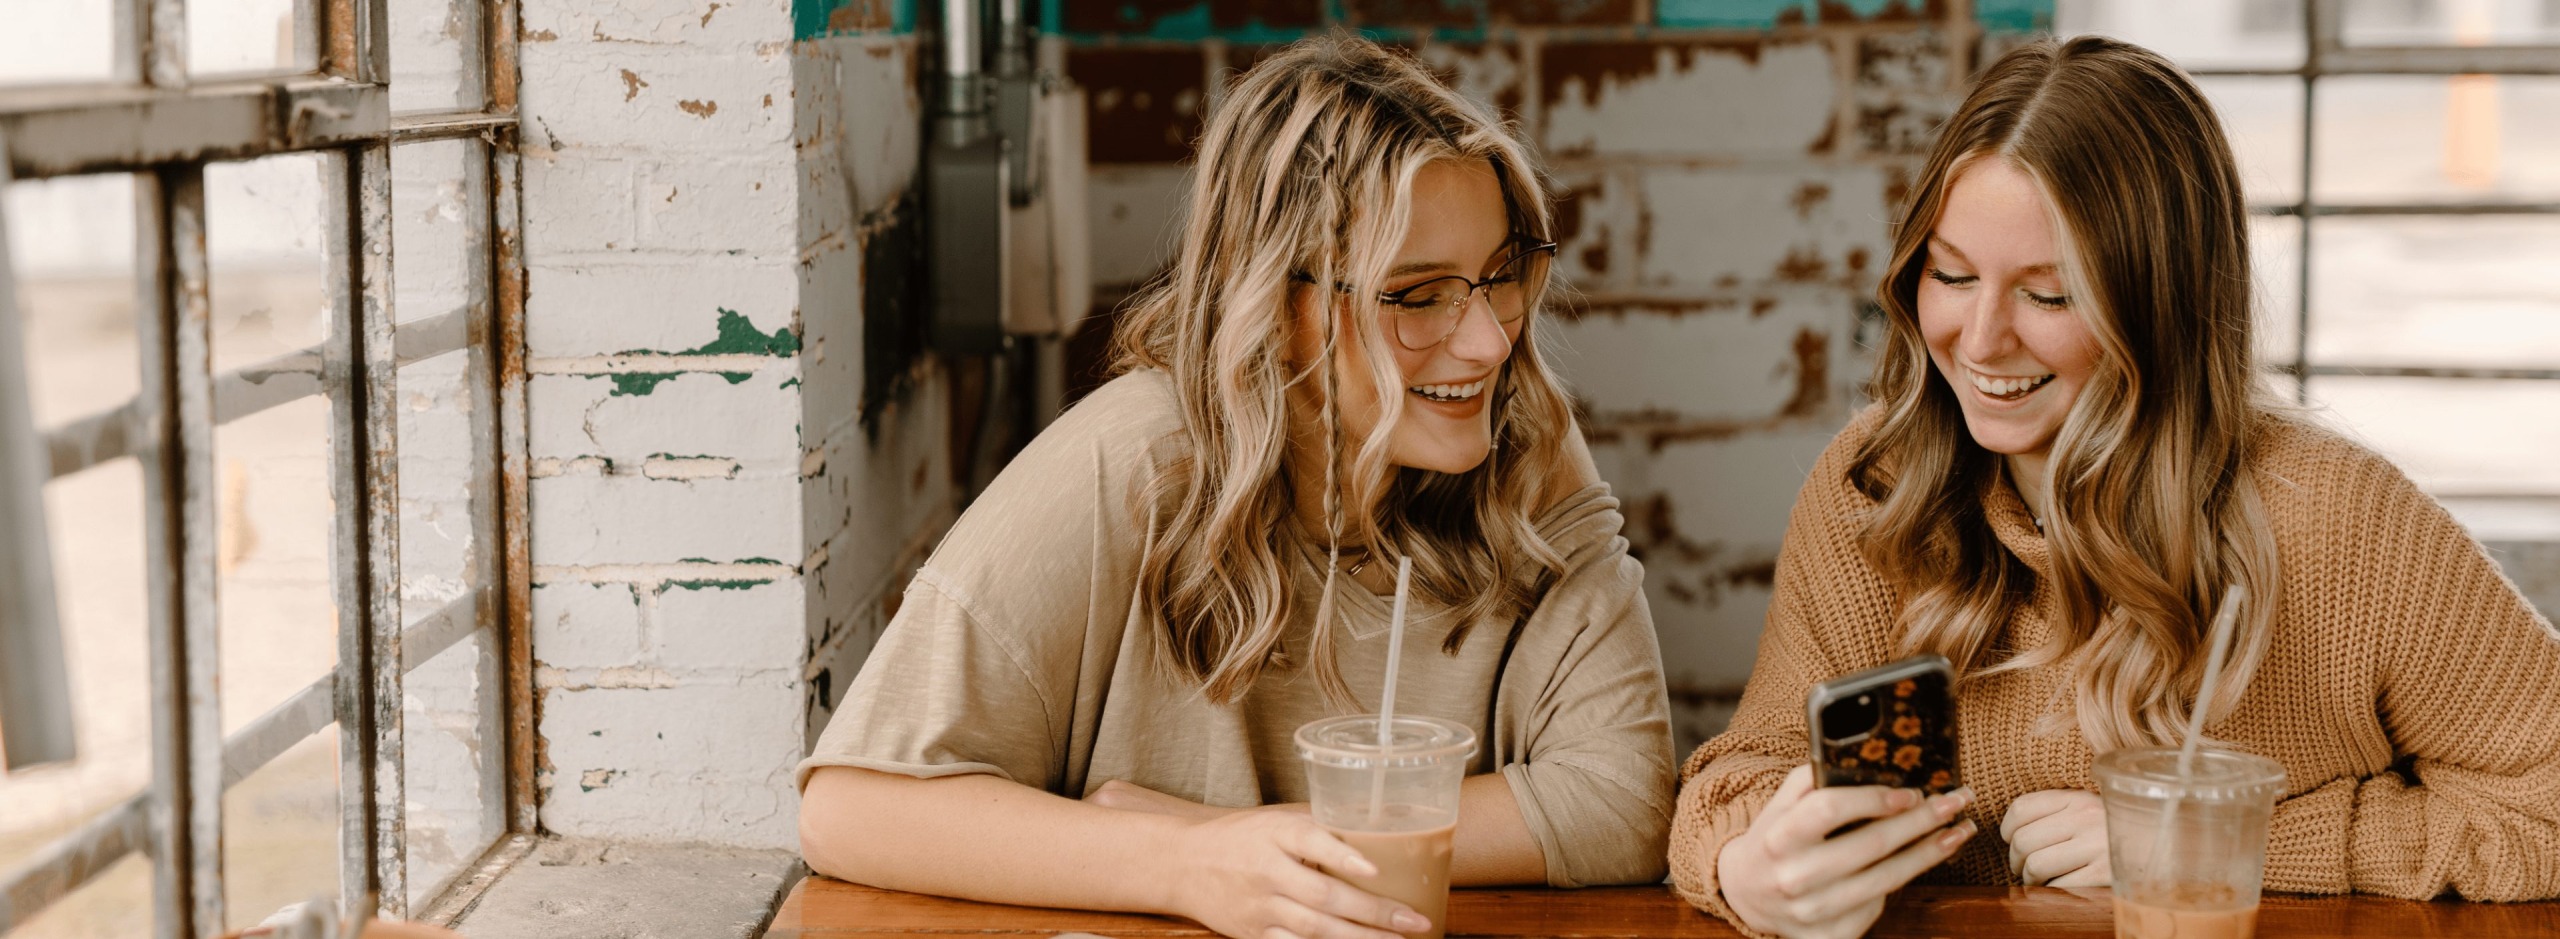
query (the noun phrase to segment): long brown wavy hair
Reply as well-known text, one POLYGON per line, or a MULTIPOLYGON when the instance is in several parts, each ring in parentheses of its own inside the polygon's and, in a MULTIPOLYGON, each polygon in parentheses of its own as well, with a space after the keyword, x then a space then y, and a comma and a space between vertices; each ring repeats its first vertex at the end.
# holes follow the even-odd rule
POLYGON ((1461 618, 1446 647, 1455 651, 1471 623, 1512 620, 1530 609, 1563 562, 1531 524, 1538 469, 1555 465, 1571 421, 1567 397, 1539 355, 1536 334, 1547 278, 1543 262, 1528 274, 1529 320, 1491 391, 1493 453, 1473 471, 1451 474, 1389 466, 1387 445, 1402 406, 1404 387, 1373 300, 1411 221, 1413 178, 1434 160, 1484 161, 1500 180, 1513 235, 1551 241, 1548 197, 1527 151, 1491 113, 1446 88, 1415 62, 1363 39, 1329 35, 1301 41, 1243 74, 1217 107, 1200 142, 1178 259, 1124 314, 1117 340, 1115 370, 1159 369, 1169 376, 1182 412, 1182 441, 1154 472, 1136 604, 1162 630, 1171 663, 1219 704, 1237 700, 1268 666, 1289 656, 1282 641, 1296 616, 1290 572, 1319 550, 1328 566, 1307 653, 1322 690, 1337 707, 1354 702, 1334 662, 1330 609, 1342 546, 1364 546, 1373 558, 1411 557, 1413 596, 1448 606, 1461 618), (1378 425, 1353 447, 1342 432, 1333 352, 1346 340, 1362 353, 1381 392, 1378 425), (1364 285, 1343 297, 1357 315, 1342 317, 1322 298, 1322 356, 1293 362, 1291 339, 1313 322, 1296 316, 1292 282, 1364 285), (1323 479, 1296 479, 1288 457, 1293 439, 1323 442, 1323 479), (1300 486, 1322 487, 1326 530, 1307 533, 1294 519, 1300 486), (1322 413, 1291 405, 1290 389, 1301 382, 1321 389, 1322 413), (1357 324, 1337 337, 1336 322, 1357 324))
POLYGON ((1876 296, 1891 326, 1870 388, 1885 414, 1848 469, 1851 483, 1879 505, 1863 533, 1865 557, 1903 587, 1902 642, 1907 651, 1937 651, 1970 677, 2069 661, 2080 730, 2095 750, 2177 740, 2202 679, 2205 630, 2226 586, 2243 585, 2250 596, 2216 700, 2220 712, 2234 704, 2264 655, 2280 599, 2277 551, 2248 457, 2260 421, 2286 419, 2254 372, 2248 218, 2233 155, 2208 101, 2179 69, 2155 53, 2114 39, 2084 37, 2023 45, 1992 63, 1942 131, 1894 233, 1894 256, 1876 296), (1934 368, 1918 323, 1916 299, 1929 239, 1956 175, 1988 159, 2005 161, 2036 181, 2053 217, 2066 291, 2102 353, 2051 447, 2051 499, 2043 523, 2062 614, 2054 643, 2031 650, 1997 648, 1996 639, 2033 588, 2035 575, 1996 541, 1981 504, 1983 487, 2007 481, 2006 461, 1973 442, 1948 379, 1934 368))

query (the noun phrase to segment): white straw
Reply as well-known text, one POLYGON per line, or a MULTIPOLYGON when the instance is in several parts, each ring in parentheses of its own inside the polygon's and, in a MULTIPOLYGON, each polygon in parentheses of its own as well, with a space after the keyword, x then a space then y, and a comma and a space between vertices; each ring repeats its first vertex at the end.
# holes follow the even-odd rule
MULTIPOLYGON (((1408 556, 1399 558, 1396 586, 1393 604, 1383 691, 1381 697, 1378 730, 1381 763, 1392 749, 1392 728, 1409 589, 1410 560, 1408 556)), ((1386 773, 1383 765, 1374 773, 1370 814, 1372 826, 1376 824, 1383 810, 1383 785, 1386 773)))
POLYGON ((2234 632, 2239 609, 2248 596, 2245 587, 2234 583, 2226 591, 2207 640, 2208 647, 2206 666, 2189 719, 2179 761, 2179 774, 2182 781, 2191 780, 2193 773, 2193 764, 2200 747, 2203 727, 2213 702, 2220 676, 2226 662, 2230 640, 2234 632))

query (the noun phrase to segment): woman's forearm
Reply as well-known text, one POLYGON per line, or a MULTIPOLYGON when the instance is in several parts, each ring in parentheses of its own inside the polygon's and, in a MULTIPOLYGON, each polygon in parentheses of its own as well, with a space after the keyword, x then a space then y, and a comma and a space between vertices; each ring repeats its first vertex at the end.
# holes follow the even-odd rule
POLYGON ((1529 829, 1506 778, 1500 772, 1469 777, 1462 783, 1459 821, 1453 836, 1452 883, 1458 886, 1545 884, 1547 876, 1544 854, 1529 829))
POLYGON ((1172 844, 1187 823, 1170 817, 1118 811, 1057 796, 986 774, 923 779, 845 767, 818 769, 803 792, 800 824, 803 856, 814 871, 839 879, 903 891, 1022 905, 1174 913, 1172 844))

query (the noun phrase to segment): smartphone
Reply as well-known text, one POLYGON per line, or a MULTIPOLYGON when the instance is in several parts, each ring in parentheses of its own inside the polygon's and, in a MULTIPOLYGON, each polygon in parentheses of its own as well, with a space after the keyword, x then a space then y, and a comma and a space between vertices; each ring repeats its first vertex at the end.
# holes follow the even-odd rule
POLYGON ((1808 693, 1806 708, 1816 786, 1876 785, 1919 789, 1931 794, 1948 792, 1963 785, 1958 762, 1958 731, 1952 691, 1953 675, 1950 663, 1940 655, 1925 654, 1821 682, 1808 693))

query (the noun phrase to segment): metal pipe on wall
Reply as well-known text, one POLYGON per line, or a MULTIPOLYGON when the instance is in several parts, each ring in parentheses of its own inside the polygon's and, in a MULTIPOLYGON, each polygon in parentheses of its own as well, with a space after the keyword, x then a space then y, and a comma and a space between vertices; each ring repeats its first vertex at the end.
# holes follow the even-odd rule
POLYGON ((947 116, 976 115, 986 110, 982 91, 982 27, 977 0, 944 0, 941 41, 943 46, 942 69, 944 80, 942 113, 947 116))
MULTIPOLYGON (((25 348, 16 307, 5 233, 0 233, 0 546, 9 556, 0 560, 0 743, 5 743, 4 765, 11 769, 72 759, 75 749, 74 730, 41 489, 50 474, 32 422, 25 348)), ((0 161, 0 186, 10 179, 6 163, 0 161)))

